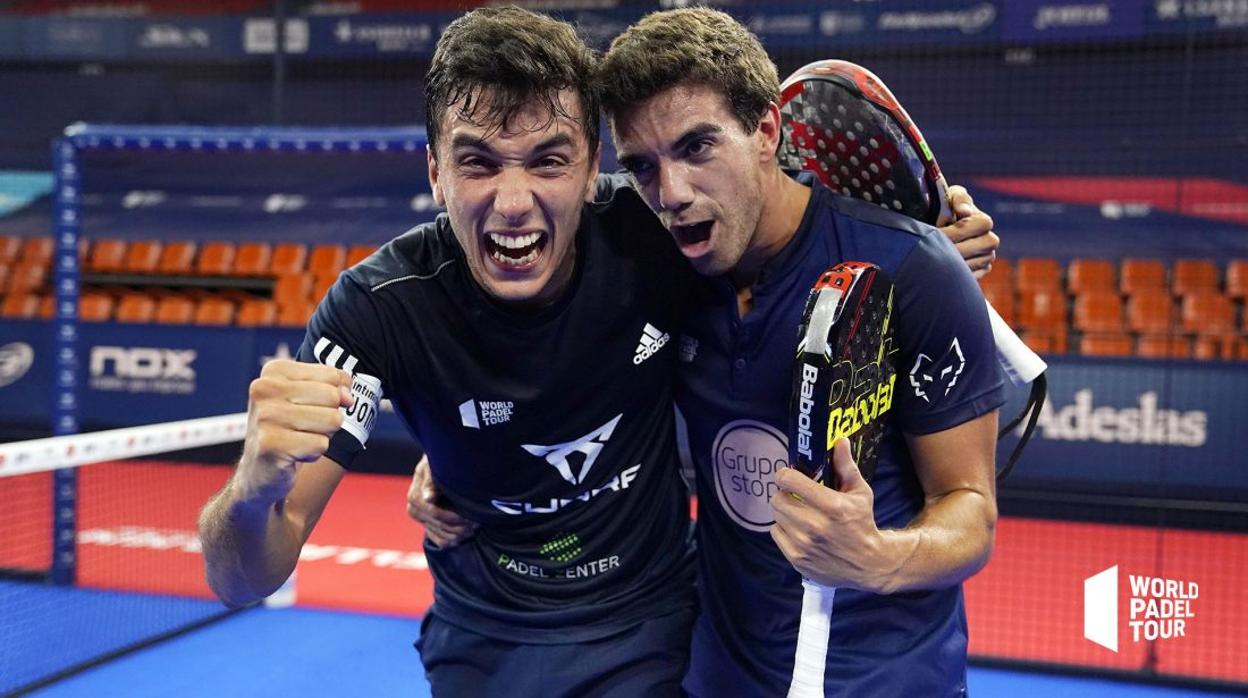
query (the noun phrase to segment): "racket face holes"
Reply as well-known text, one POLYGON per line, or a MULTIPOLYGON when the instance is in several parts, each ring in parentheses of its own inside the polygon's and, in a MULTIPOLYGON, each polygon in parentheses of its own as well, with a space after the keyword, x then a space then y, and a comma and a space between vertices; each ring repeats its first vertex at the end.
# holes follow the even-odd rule
POLYGON ((837 148, 841 153, 846 152, 847 149, 845 144, 842 142, 838 143, 837 144, 837 148))
POLYGON ((874 138, 869 138, 868 143, 872 149, 879 149, 879 142, 874 138))
POLYGON ((898 211, 901 211, 903 207, 902 203, 898 200, 894 199, 892 203, 893 208, 898 211))
POLYGON ((880 170, 879 166, 872 162, 869 166, 870 171, 874 174, 879 174, 880 170))
POLYGON ((858 167, 860 165, 860 161, 857 156, 851 156, 850 158, 850 162, 854 167, 858 167))
POLYGON ((891 168, 892 166, 891 161, 886 157, 881 159, 881 164, 886 168, 891 168))

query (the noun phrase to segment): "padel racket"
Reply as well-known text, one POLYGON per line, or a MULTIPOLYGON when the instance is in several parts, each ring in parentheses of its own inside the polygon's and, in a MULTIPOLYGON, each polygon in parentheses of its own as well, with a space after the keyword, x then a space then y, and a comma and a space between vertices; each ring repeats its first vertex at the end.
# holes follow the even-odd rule
MULTIPOLYGON (((784 139, 777 158, 784 169, 809 171, 831 189, 936 226, 952 221, 946 181, 921 132, 882 80, 862 66, 843 60, 823 60, 804 66, 788 78, 781 87, 781 110, 784 139)), ((1003 478, 1012 468, 1032 432, 1045 396, 1045 362, 1029 349, 986 300, 999 362, 1015 385, 1033 384, 1029 400, 1018 416, 1001 428, 1001 435, 1008 433, 1030 415, 1025 432, 998 477, 1003 478)))
MULTIPOLYGON (((799 328, 790 411, 790 463, 806 475, 828 487, 837 488, 831 463, 833 445, 842 438, 848 439, 857 465, 868 483, 874 475, 878 446, 884 433, 885 417, 892 407, 895 382, 893 327, 893 283, 878 266, 860 262, 842 262, 826 270, 815 282, 806 303, 799 328)), ((823 696, 825 666, 834 589, 803 579, 804 593, 802 614, 790 696, 823 696)))

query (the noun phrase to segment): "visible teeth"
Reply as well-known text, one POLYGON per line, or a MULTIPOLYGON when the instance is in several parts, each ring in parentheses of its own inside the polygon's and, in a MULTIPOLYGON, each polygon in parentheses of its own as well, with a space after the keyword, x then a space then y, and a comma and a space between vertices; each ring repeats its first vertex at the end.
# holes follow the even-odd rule
POLYGON ((524 266, 534 261, 538 256, 539 252, 536 249, 523 257, 517 258, 506 257, 497 251, 492 252, 491 256, 499 264, 505 266, 524 266))
POLYGON ((541 233, 535 232, 527 235, 513 236, 509 236, 492 233, 489 234, 490 239, 497 245, 504 248, 513 249, 517 249, 527 247, 536 243, 541 237, 541 233))

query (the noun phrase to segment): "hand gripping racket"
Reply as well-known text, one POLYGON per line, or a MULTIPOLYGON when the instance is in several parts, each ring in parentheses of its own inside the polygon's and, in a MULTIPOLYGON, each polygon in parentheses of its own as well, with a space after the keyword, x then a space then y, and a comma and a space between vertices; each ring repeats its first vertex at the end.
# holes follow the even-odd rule
MULTIPOLYGON (((932 225, 952 221, 946 181, 920 131, 887 87, 877 76, 857 64, 839 60, 823 60, 804 66, 788 78, 780 88, 784 141, 777 156, 782 168, 810 171, 831 190, 891 209, 932 225)), ((1000 429, 1001 436, 1009 432, 1030 415, 1026 429, 998 477, 1008 476, 1032 432, 1046 393, 1045 362, 1023 343, 989 303, 987 307, 1000 364, 1015 385, 1033 384, 1028 402, 1018 416, 1000 429)))
MULTIPOLYGON (((893 328, 893 283, 876 265, 859 262, 842 262, 825 271, 815 282, 805 306, 799 330, 790 407, 790 464, 811 478, 830 487, 836 488, 831 462, 833 445, 842 438, 849 439, 852 453, 864 479, 870 482, 875 471, 876 451, 884 431, 885 417, 892 407, 895 378, 893 328)), ((824 670, 835 589, 803 579, 804 597, 790 697, 824 696, 824 670)))

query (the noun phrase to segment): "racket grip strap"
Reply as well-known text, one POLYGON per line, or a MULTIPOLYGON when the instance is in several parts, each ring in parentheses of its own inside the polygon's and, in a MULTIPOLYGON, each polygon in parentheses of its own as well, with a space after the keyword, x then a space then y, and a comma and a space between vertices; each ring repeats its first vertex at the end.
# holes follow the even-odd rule
POLYGON ((804 593, 792 680, 787 698, 824 698, 824 679, 831 618, 836 588, 823 586, 808 580, 803 580, 804 593))
POLYGON ((986 301, 987 308, 995 342, 999 362, 1012 383, 1016 385, 1027 385, 1047 369, 1047 364, 1021 340, 1001 317, 992 305, 986 301))

